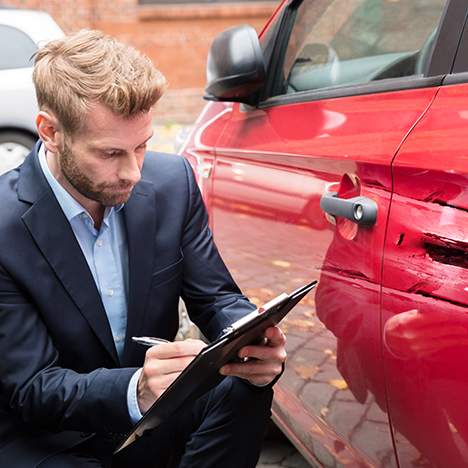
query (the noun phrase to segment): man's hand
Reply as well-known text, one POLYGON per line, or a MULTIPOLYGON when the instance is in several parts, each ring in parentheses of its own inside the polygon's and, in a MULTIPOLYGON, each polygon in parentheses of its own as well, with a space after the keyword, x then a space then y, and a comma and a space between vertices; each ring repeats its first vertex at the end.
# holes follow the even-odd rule
POLYGON ((137 398, 140 411, 144 414, 161 395, 189 364, 206 344, 199 340, 188 339, 188 340, 170 343, 166 343, 149 348, 146 354, 144 365, 137 386, 137 398))
POLYGON ((287 357, 285 346, 286 339, 279 327, 271 327, 266 330, 264 336, 265 344, 244 346, 239 352, 239 357, 243 359, 249 358, 244 363, 231 363, 224 366, 220 369, 221 374, 240 377, 255 385, 262 386, 271 383, 275 377, 281 373, 283 364, 287 357))

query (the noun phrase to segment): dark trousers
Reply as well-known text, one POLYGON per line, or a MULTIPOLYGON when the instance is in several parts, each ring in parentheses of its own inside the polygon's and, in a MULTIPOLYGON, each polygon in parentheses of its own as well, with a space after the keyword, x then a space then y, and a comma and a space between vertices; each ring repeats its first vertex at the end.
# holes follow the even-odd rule
POLYGON ((228 377, 207 394, 182 408, 169 420, 116 455, 111 456, 116 443, 104 436, 96 436, 66 452, 52 456, 40 463, 39 468, 82 468, 86 467, 139 468, 151 467, 156 468, 188 467, 207 468, 246 468, 255 467, 258 459, 271 408, 272 390, 255 388, 239 379, 228 377))

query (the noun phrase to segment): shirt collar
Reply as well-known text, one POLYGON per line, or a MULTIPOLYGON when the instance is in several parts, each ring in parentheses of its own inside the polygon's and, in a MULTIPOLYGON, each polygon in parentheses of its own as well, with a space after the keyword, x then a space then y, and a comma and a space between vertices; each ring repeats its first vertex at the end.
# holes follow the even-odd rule
MULTIPOLYGON (((41 169, 47 181, 59 203, 68 221, 69 221, 85 212, 91 219, 91 217, 85 208, 59 183, 50 170, 49 166, 48 166, 44 144, 41 143, 38 154, 41 169)), ((123 208, 124 204, 113 207, 106 207, 104 214, 103 222, 107 225, 109 217, 111 216, 113 212, 118 212, 123 208)))

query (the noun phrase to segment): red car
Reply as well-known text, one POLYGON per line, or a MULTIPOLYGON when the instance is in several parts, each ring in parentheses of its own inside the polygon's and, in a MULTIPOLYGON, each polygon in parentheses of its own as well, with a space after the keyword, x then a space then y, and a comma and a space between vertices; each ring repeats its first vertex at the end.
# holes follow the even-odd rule
POLYGON ((312 465, 332 466, 427 467, 468 467, 468 24, 467 0, 290 0, 282 2, 258 38, 253 28, 243 26, 226 31, 215 39, 209 57, 206 96, 209 101, 182 151, 194 167, 208 207, 215 240, 236 281, 253 302, 261 303, 314 279, 321 281, 315 293, 301 303, 282 323, 287 336, 288 360, 286 370, 275 389, 274 420, 312 465))

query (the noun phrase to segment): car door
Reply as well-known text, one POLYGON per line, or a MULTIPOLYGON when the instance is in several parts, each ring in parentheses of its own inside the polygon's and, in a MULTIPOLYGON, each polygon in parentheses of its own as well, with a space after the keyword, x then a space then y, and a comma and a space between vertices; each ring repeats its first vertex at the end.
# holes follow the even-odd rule
POLYGON ((274 39, 274 50, 268 69, 268 79, 261 102, 256 108, 238 103, 226 108, 222 118, 230 116, 217 142, 210 201, 215 240, 233 276, 250 299, 259 304, 314 279, 321 281, 315 295, 300 303, 281 325, 287 334, 288 364, 275 392, 274 419, 308 459, 326 466, 397 466, 388 415, 382 355, 381 310, 381 277, 387 218, 392 192, 391 162, 401 144, 434 100, 443 75, 450 69, 465 16, 460 17, 460 2, 437 0, 306 0, 286 2, 274 39), (360 208, 352 211, 349 199, 360 197, 360 208), (320 209, 321 201, 328 213, 320 209))
POLYGON ((387 378, 388 404, 400 466, 449 467, 466 467, 468 463, 468 420, 466 416, 468 397, 468 232, 468 32, 466 26, 452 74, 448 76, 430 108, 403 144, 393 164, 394 190, 385 249, 383 276, 383 353, 387 378))

